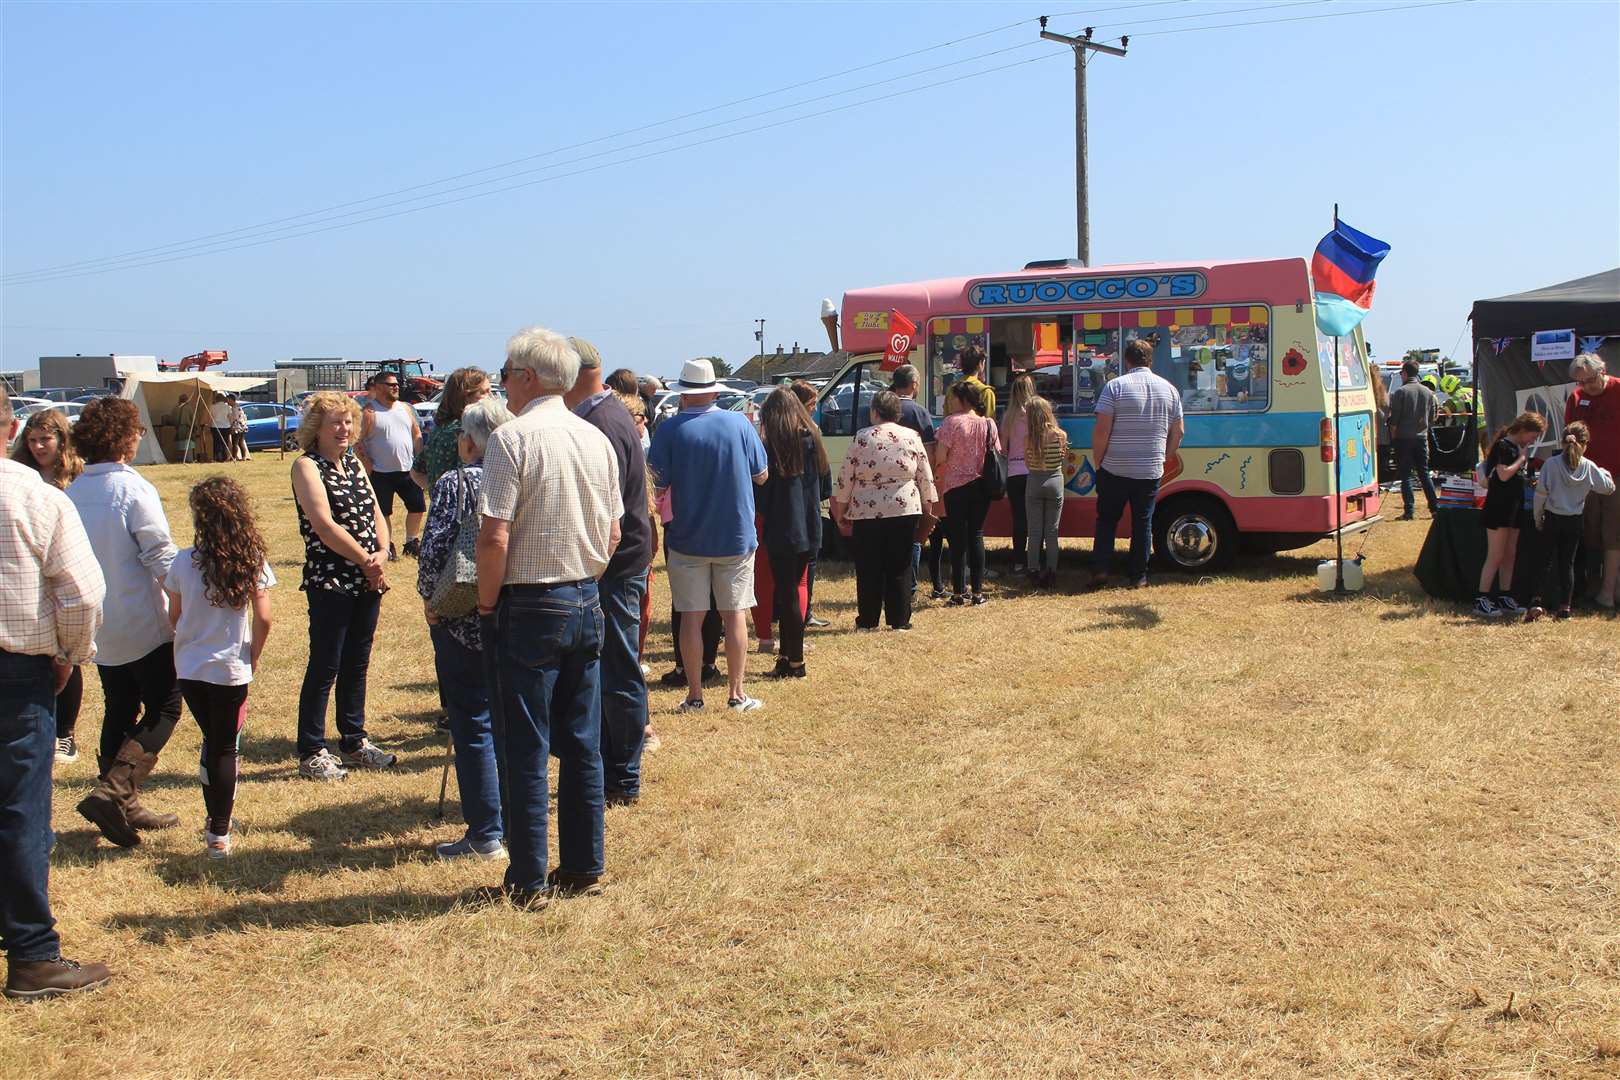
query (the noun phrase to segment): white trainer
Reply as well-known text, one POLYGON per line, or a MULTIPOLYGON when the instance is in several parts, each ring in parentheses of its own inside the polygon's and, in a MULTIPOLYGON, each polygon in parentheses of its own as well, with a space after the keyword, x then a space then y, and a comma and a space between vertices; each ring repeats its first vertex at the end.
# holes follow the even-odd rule
POLYGON ((367 739, 363 739, 360 745, 354 751, 343 751, 342 756, 343 764, 353 768, 390 768, 398 762, 398 755, 383 751, 378 748, 367 739))
POLYGON ((325 781, 345 780, 347 772, 325 747, 302 760, 299 766, 299 775, 306 779, 325 781))

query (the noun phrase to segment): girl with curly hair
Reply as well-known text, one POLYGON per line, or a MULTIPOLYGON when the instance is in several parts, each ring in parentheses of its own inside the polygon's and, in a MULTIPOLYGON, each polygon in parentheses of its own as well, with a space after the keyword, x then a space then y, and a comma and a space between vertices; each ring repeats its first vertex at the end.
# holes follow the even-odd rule
POLYGON ((215 475, 195 485, 188 498, 194 521, 194 546, 179 551, 165 585, 174 633, 175 667, 184 700, 202 731, 206 821, 204 850, 210 859, 223 859, 230 854, 232 815, 238 776, 238 754, 249 686, 271 626, 268 590, 276 581, 266 559, 267 550, 244 488, 232 479, 215 475))
MULTIPOLYGON (((72 445, 70 426, 64 413, 55 409, 44 409, 29 416, 13 453, 13 459, 36 470, 44 481, 64 490, 83 473, 84 463, 72 445)), ((56 699, 56 762, 69 765, 77 760, 76 724, 82 702, 83 682, 81 667, 75 666, 69 679, 56 699)))

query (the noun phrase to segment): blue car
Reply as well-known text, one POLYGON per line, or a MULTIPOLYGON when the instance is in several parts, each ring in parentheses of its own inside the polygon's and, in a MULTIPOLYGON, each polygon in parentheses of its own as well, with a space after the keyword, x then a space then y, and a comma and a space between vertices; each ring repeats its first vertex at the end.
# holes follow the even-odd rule
POLYGON ((288 450, 298 450, 296 435, 299 422, 299 414, 297 409, 287 405, 276 403, 242 403, 242 408, 247 417, 248 429, 246 439, 249 450, 276 449, 284 444, 288 450), (285 440, 282 433, 282 420, 285 416, 285 440))

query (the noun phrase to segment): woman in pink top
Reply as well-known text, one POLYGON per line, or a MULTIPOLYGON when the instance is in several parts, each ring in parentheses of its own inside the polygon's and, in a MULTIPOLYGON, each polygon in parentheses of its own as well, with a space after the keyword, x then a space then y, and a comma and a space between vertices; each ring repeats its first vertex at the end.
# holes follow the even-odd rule
POLYGON ((858 432, 843 461, 833 490, 833 513, 841 533, 852 538, 857 572, 857 630, 877 630, 879 614, 883 614, 890 629, 911 630, 911 552, 921 514, 935 512, 938 497, 926 451, 918 433, 900 424, 901 400, 892 390, 878 393, 871 407, 872 425, 858 432))
POLYGON ((1000 424, 1000 439, 1007 452, 1007 498, 1011 515, 1012 546, 1011 561, 1014 573, 1025 573, 1028 536, 1028 521, 1025 504, 1029 473, 1024 451, 1028 430, 1028 407, 1035 394, 1034 379, 1028 374, 1021 374, 1012 381, 1008 406, 1000 424))
POLYGON ((966 594, 967 570, 971 571, 972 604, 984 604, 987 598, 983 595, 984 563, 983 525, 990 505, 978 483, 987 449, 1000 449, 995 422, 974 412, 980 398, 976 388, 959 381, 951 386, 947 401, 948 414, 936 433, 935 480, 945 503, 944 529, 950 552, 953 592, 949 602, 953 606, 963 606, 970 602, 966 594))

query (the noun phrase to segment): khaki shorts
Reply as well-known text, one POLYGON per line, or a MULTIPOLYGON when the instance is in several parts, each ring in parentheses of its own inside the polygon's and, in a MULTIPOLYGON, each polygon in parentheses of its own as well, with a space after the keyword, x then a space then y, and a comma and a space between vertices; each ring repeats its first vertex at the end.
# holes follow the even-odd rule
POLYGON ((671 549, 666 552, 667 570, 674 608, 680 613, 709 611, 711 591, 718 611, 745 611, 755 606, 753 566, 756 557, 753 552, 740 556, 712 557, 690 556, 671 549))
POLYGON ((1607 495, 1589 494, 1585 505, 1584 518, 1584 544, 1589 551, 1620 551, 1620 489, 1607 495))

